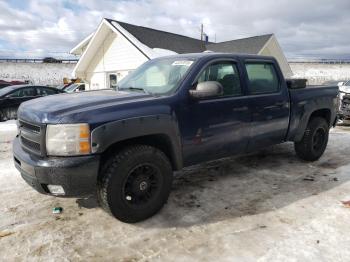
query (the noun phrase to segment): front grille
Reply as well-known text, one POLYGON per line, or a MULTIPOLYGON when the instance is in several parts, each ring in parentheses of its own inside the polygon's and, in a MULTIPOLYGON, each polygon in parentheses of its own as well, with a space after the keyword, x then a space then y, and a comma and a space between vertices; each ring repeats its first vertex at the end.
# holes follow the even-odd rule
POLYGON ((40 156, 44 156, 45 152, 45 130, 44 126, 42 126, 38 124, 29 123, 25 121, 21 120, 19 120, 19 128, 20 140, 22 148, 25 150, 40 156))
POLYGON ((26 129, 33 132, 40 133, 40 128, 41 130, 40 126, 35 125, 19 120, 19 125, 20 123, 21 128, 26 129))
POLYGON ((21 139, 22 145, 23 145, 28 148, 30 148, 38 152, 40 152, 41 151, 40 144, 29 140, 23 137, 21 137, 21 139))

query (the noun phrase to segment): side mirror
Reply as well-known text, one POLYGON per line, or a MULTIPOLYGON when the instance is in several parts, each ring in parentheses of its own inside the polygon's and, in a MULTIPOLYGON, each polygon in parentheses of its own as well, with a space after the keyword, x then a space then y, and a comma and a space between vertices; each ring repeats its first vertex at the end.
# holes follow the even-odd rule
POLYGON ((215 81, 208 81, 204 82, 198 83, 195 90, 190 90, 189 92, 191 97, 195 99, 204 99, 216 97, 223 95, 223 87, 219 82, 215 81))

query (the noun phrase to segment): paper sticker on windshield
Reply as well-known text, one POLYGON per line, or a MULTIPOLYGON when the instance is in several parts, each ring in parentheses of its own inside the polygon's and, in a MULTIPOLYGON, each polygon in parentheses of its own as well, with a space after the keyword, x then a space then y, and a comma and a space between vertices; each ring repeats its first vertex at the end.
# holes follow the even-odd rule
POLYGON ((191 66, 192 62, 193 64, 193 61, 185 60, 181 61, 175 61, 171 64, 174 66, 189 66, 187 67, 191 66))

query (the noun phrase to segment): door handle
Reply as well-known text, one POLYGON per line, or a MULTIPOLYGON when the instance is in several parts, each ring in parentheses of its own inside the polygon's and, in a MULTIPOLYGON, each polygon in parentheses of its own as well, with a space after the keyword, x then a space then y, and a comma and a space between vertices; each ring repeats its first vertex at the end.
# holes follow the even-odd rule
POLYGON ((249 110, 248 109, 248 107, 247 106, 243 106, 243 107, 234 108, 233 111, 236 112, 241 112, 249 110))
POLYGON ((285 102, 284 101, 280 101, 276 103, 275 102, 275 106, 279 107, 283 107, 285 104, 285 102))

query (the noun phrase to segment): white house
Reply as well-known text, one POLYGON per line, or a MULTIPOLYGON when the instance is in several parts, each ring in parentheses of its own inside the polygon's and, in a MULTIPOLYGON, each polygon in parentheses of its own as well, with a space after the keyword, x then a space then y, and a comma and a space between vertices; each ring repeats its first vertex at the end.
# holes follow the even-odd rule
POLYGON ((89 89, 98 89, 112 87, 122 78, 147 60, 161 56, 179 53, 191 53, 202 52, 208 50, 218 52, 258 54, 273 56, 277 59, 285 76, 291 76, 292 72, 274 34, 253 37, 218 43, 206 43, 198 39, 145 27, 133 25, 109 19, 103 19, 95 32, 87 37, 71 50, 71 53, 81 56, 73 72, 73 75, 82 79, 87 83, 89 89))

